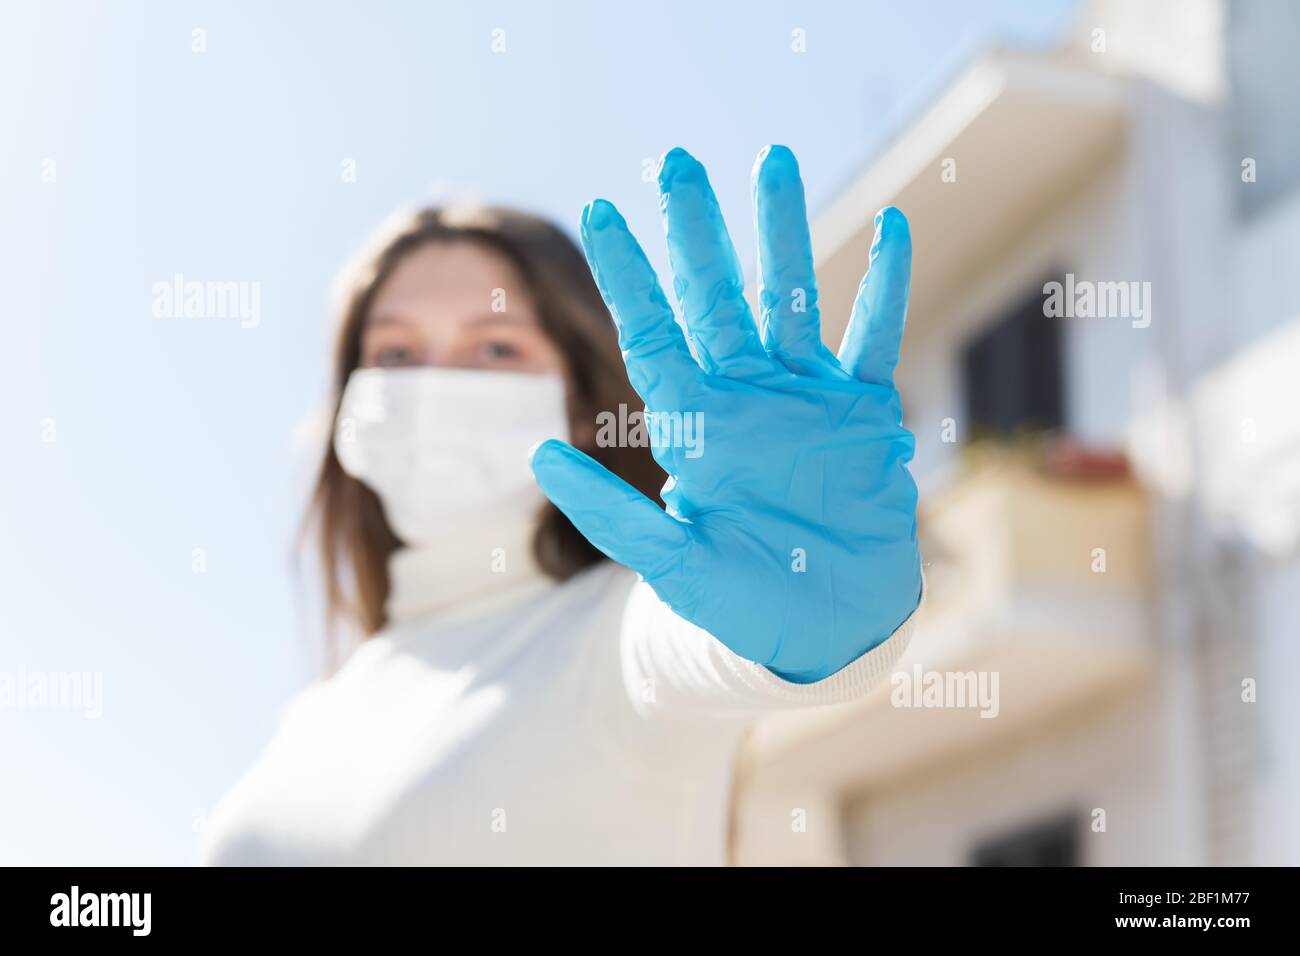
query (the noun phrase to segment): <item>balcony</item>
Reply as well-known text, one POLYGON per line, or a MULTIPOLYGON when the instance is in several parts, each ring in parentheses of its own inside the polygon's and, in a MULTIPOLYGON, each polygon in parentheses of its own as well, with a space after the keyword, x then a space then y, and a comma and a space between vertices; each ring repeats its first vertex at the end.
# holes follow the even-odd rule
POLYGON ((1123 469, 1090 467, 1087 459, 1050 471, 1028 455, 997 452, 968 460, 961 476, 923 505, 921 524, 928 593, 911 646, 888 683, 858 705, 774 716, 757 725, 747 786, 780 791, 783 781, 797 780, 803 790, 834 794, 874 786, 1017 734, 1140 684, 1154 671, 1151 550, 1146 493, 1123 469), (993 699, 935 706, 911 692, 935 681, 974 694, 977 680, 993 699))
POLYGON ((1128 130, 1130 105, 1124 80, 1072 64, 1003 51, 979 59, 821 214, 812 225, 824 339, 832 351, 838 347, 872 243, 875 210, 891 202, 904 211, 911 223, 914 248, 909 324, 911 335, 945 315, 952 299, 966 294, 970 283, 1034 227, 1052 216, 1122 153, 1128 130))

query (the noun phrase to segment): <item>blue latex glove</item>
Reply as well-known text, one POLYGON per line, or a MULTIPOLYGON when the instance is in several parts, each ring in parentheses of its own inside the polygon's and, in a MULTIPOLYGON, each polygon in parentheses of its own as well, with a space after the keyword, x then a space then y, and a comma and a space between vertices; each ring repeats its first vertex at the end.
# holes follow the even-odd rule
POLYGON ((922 586, 915 518, 917 491, 907 467, 915 448, 893 382, 907 307, 911 246, 907 220, 892 206, 878 213, 870 260, 838 358, 822 345, 804 193, 795 159, 789 149, 773 145, 760 154, 752 179, 759 242, 761 333, 744 298, 742 271, 703 166, 681 148, 661 160, 658 180, 675 288, 691 349, 645 255, 612 204, 598 199, 583 211, 581 236, 594 276, 617 324, 630 380, 650 412, 704 413, 702 449, 653 445, 654 457, 669 476, 663 495, 668 513, 586 455, 559 441, 544 442, 533 451, 532 466, 540 487, 599 551, 639 573, 677 614, 704 629, 738 654, 793 682, 809 682, 829 676, 887 638, 917 607, 922 586))

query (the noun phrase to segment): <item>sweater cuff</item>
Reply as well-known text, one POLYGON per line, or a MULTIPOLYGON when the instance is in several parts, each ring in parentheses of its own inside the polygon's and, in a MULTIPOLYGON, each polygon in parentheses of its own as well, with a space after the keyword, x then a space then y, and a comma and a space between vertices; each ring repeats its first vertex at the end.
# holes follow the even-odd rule
POLYGON ((797 707, 839 704, 858 700, 889 674, 910 644, 917 616, 924 602, 926 594, 925 576, 922 569, 921 591, 917 606, 909 616, 889 637, 836 672, 820 680, 807 683, 798 683, 785 680, 763 665, 741 657, 717 641, 718 652, 737 680, 756 696, 781 704, 797 707))

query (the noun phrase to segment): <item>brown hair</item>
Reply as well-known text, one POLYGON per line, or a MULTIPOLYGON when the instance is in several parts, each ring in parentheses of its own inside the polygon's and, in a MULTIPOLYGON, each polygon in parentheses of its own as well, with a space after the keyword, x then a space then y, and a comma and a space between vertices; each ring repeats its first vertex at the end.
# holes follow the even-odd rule
MULTIPOLYGON (((594 439, 594 419, 600 410, 617 411, 620 402, 638 410, 642 404, 628 382, 614 326, 581 252, 562 230, 541 218, 506 208, 473 206, 424 209, 398 219, 344 272, 339 289, 339 324, 333 360, 331 422, 336 415, 347 378, 360 364, 363 327, 378 290, 406 255, 431 243, 472 242, 505 257, 523 277, 544 331, 566 358, 569 384, 568 409, 578 447, 654 500, 665 476, 644 447, 596 447, 594 439)), ((325 587, 325 611, 331 627, 342 619, 356 625, 368 637, 387 623, 384 607, 389 587, 387 560, 402 544, 387 523, 375 493, 342 470, 331 441, 327 441, 303 531, 315 530, 325 587)), ((543 569, 555 579, 564 579, 604 558, 549 501, 541 512, 533 548, 543 569)))

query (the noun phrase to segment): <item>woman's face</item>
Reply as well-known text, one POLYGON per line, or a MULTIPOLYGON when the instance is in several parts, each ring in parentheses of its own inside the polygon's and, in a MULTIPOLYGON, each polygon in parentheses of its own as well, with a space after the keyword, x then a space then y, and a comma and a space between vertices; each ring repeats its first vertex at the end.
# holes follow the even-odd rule
POLYGON ((508 258, 474 243, 464 241, 424 245, 402 258, 378 291, 361 332, 361 367, 396 367, 433 366, 540 373, 566 371, 563 355, 545 334, 522 277, 508 258))

